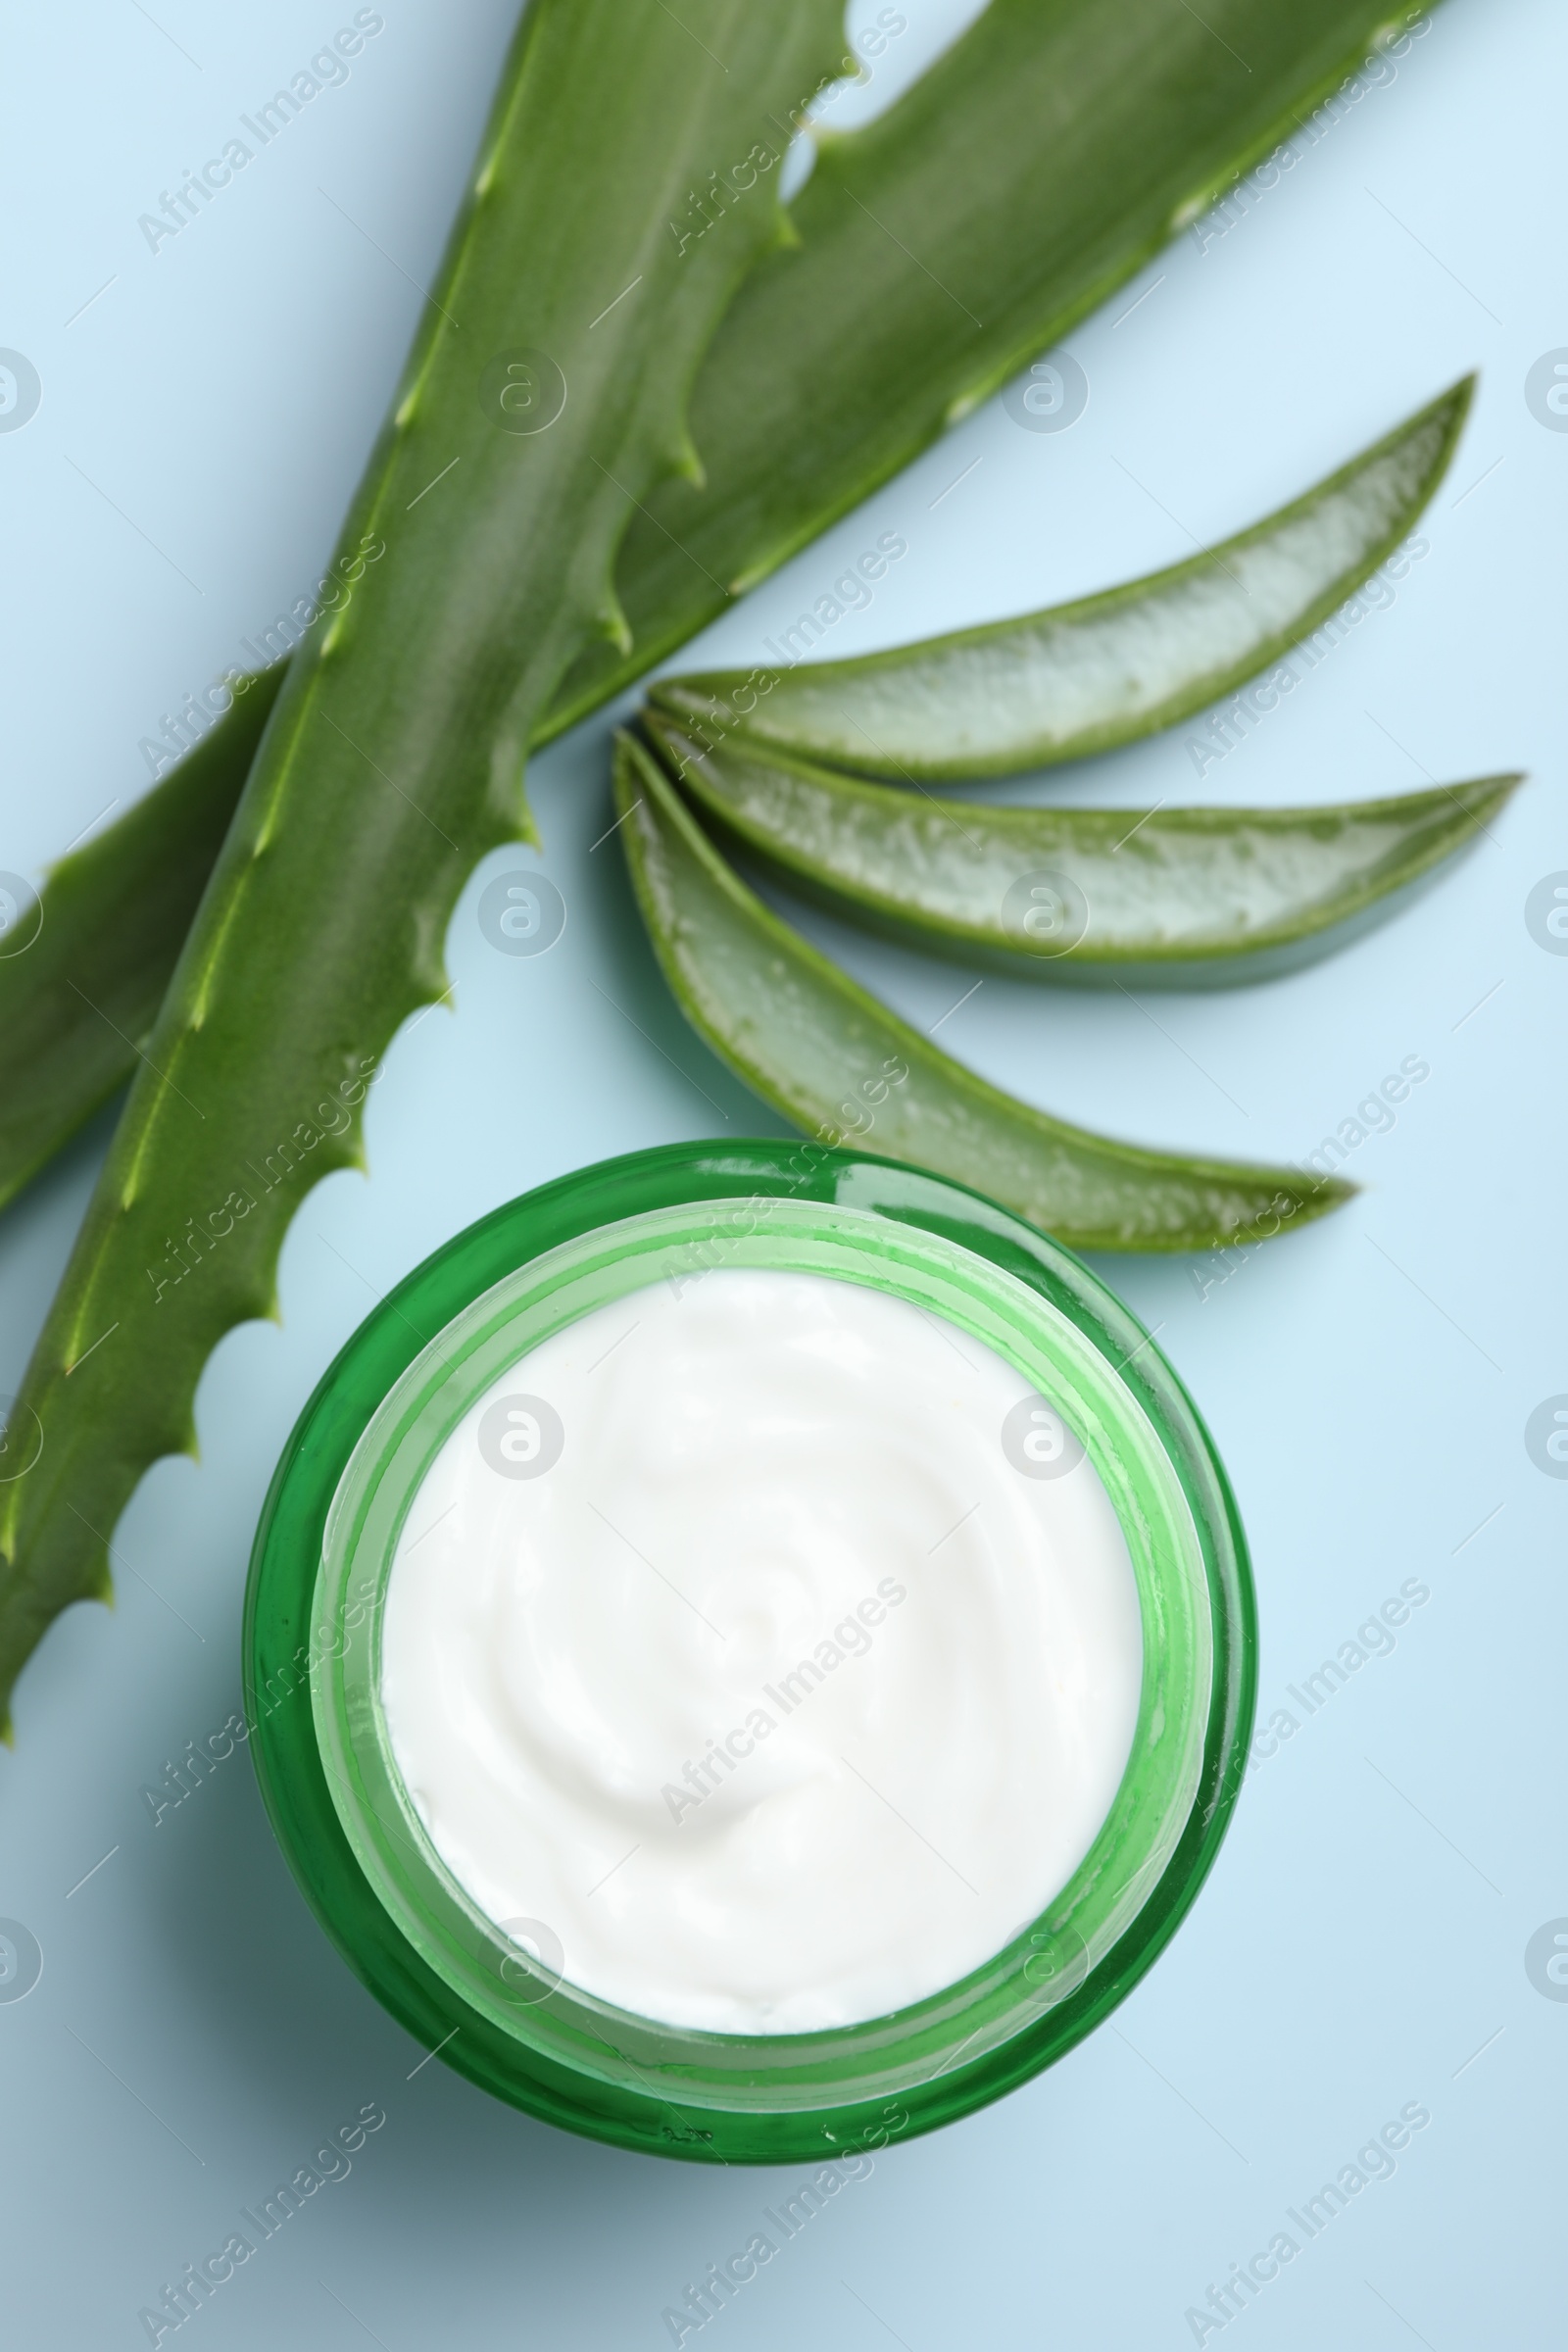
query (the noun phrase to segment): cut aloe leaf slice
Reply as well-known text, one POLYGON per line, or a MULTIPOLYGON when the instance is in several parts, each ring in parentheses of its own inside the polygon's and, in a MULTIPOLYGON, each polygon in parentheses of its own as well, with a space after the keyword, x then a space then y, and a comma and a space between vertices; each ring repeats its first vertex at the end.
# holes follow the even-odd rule
MULTIPOLYGON (((1174 566, 1070 604, 852 660, 696 674, 657 682, 650 699, 672 716, 720 737, 732 730, 864 775, 927 782, 1001 775, 1099 753, 1161 729, 1238 688, 1320 625, 1387 559, 1408 532, 1446 470, 1468 408, 1474 379, 1468 377, 1306 494, 1240 535, 1174 566)), ((826 633, 809 613, 769 641, 797 660, 826 633)))
POLYGON ((731 738, 710 754, 652 710, 644 721, 663 760, 710 825, 802 892, 908 945, 1016 976, 1093 985, 1205 987, 1256 982, 1328 955, 1388 916, 1492 821, 1522 778, 1514 773, 1366 802, 1280 809, 1190 808, 1157 810, 1004 808, 892 790, 731 738))
POLYGON ((889 1010, 758 901, 708 840, 653 754, 625 734, 617 740, 614 778, 623 841, 639 903, 659 960, 687 1019, 717 1054, 768 1103, 819 1141, 845 1142, 969 1182, 1077 1249, 1151 1251, 1196 1250, 1275 1234, 1338 1206, 1355 1189, 1334 1180, 1312 1184, 1295 1169, 1179 1156, 1102 1138, 1055 1119, 988 1084, 889 1010))

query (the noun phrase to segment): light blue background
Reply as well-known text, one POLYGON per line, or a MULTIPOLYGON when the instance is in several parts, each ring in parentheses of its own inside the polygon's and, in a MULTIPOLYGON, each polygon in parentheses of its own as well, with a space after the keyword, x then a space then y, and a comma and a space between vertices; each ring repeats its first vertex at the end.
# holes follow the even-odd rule
MULTIPOLYGON (((1070 342, 1093 395, 1070 433, 1030 435, 994 403, 714 628, 702 656, 746 662, 881 530, 902 530, 911 552, 832 640, 835 654, 1049 602, 1168 562, 1280 503, 1478 363, 1480 400, 1409 579, 1200 788, 1180 731, 1065 780, 1086 801, 1338 799, 1523 765, 1535 778, 1476 856, 1396 922, 1324 967, 1251 993, 1132 1001, 988 981, 941 1033, 950 1050, 1055 1112, 1138 1140, 1264 1156, 1302 1155, 1408 1054, 1432 1074, 1352 1164, 1367 1191, 1344 1215, 1235 1264, 1106 1263, 1197 1394, 1234 1474, 1256 1554, 1266 1713, 1410 1576, 1432 1592, 1397 1641, 1252 1776, 1213 1880, 1174 1947, 1111 2024, 1050 2075, 965 2125, 883 2156, 714 2323, 728 2346, 1186 2345, 1184 2314, 1407 2101, 1426 2102, 1432 2125, 1235 2324, 1256 2352, 1556 2341, 1567 2010, 1526 1980, 1526 1940, 1568 1907, 1562 1817, 1562 1532, 1568 1495, 1525 1455, 1526 1415, 1567 1383, 1561 1071, 1568 966, 1526 935, 1525 895, 1568 857, 1561 800, 1568 443, 1526 411, 1526 369, 1567 337, 1560 134, 1568 22, 1548 0, 1449 0, 1408 58, 1221 239, 1185 238, 1070 342)), ((121 1525, 117 1607, 73 1610, 24 1675, 1 1783, 0 1912, 26 1922, 45 1952, 37 1989, 0 2012, 11 2341, 30 2346, 133 2346, 143 2306, 367 2100, 385 2105, 386 2129, 199 2317, 206 2345, 662 2344, 662 2310, 797 2179, 662 2166, 553 2133, 428 2064, 331 1953, 279 1860, 242 1754, 154 1829, 137 1790, 236 1706, 239 1607, 249 1540, 270 1466, 311 1385, 379 1292, 480 1211, 577 1163, 668 1139, 774 1126, 681 1024, 637 929, 609 818, 604 719, 537 761, 531 789, 568 929, 537 961, 496 955, 477 932, 478 873, 451 929, 455 1002, 400 1040, 369 1110, 370 1180, 340 1173, 310 1198, 283 1252, 281 1327, 249 1325, 219 1348, 197 1401, 203 1460, 159 1466, 121 1525)), ((40 369, 41 412, 0 446, 6 577, 0 865, 30 872, 147 782, 137 741, 318 574, 416 319, 514 14, 512 0, 387 0, 385 33, 193 226, 153 257, 135 220, 350 17, 318 0, 226 9, 203 0, 101 0, 79 11, 10 11, 2 210, 12 228, 0 336, 40 369)), ((0 1222, 0 1388, 15 1388, 104 1148, 103 1124, 0 1222)), ((805 925, 917 1022, 934 1023, 969 981, 809 916, 805 925)), ((884 92, 959 19, 950 0, 904 0, 912 29, 888 57, 884 92)))

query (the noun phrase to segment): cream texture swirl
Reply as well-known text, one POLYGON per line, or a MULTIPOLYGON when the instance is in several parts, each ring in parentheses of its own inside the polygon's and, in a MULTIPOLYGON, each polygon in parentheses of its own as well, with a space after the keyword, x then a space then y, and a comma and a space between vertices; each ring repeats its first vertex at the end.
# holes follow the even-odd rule
POLYGON ((588 1314, 521 1358, 456 1427, 422 1480, 398 1546, 383 1610, 381 1693, 396 1763, 436 1850, 479 1907, 572 1983, 624 2009, 683 2027, 732 2034, 803 2033, 885 2015, 956 1982, 1000 1950, 1056 1895, 1092 1844, 1126 1768, 1140 1701, 1142 1642, 1136 1585, 1122 1530, 1095 1468, 1002 1357, 951 1323, 879 1290, 815 1274, 735 1267, 642 1290, 588 1314))

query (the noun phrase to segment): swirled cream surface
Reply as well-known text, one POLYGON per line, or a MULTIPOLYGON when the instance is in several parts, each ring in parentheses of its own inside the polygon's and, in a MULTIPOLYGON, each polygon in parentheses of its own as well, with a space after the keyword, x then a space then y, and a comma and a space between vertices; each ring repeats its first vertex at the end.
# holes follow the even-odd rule
POLYGON ((424 1477, 399 1542, 383 1608, 381 1690, 394 1757, 434 1846, 479 1907, 566 1980, 623 2008, 676 2025, 724 2033, 803 2033, 886 2014, 954 1983, 1004 1946, 1065 1884, 1103 1822, 1130 1752, 1141 1690, 1142 1639, 1134 1573, 1110 1498, 1075 1438, 1004 1360, 954 1325, 883 1292, 812 1273, 723 1267, 637 1292, 584 1317, 520 1359, 458 1425, 424 1477))

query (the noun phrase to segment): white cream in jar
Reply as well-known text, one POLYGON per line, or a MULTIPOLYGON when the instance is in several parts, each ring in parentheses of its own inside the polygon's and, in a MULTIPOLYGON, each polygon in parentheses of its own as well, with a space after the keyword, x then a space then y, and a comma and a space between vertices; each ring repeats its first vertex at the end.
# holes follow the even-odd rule
POLYGON ((714 2033, 801 2034, 883 2015, 952 1984, 1006 1945, 1064 1886, 1105 1818, 1130 1753, 1142 1684, 1142 1636, 1134 1569, 1108 1494, 1083 1450, 1004 1359, 954 1325, 883 1291, 808 1272, 724 1268, 635 1292, 579 1319, 524 1356, 470 1409, 437 1453, 411 1507, 390 1572, 382 1623, 381 1694, 395 1762, 436 1850, 478 1907, 583 1989, 644 2017, 714 2033))

